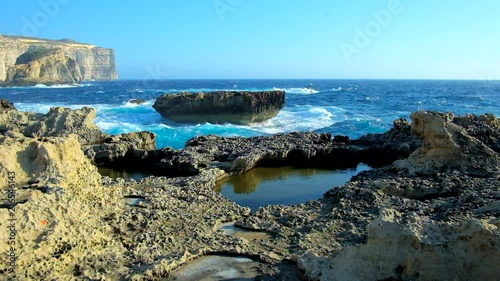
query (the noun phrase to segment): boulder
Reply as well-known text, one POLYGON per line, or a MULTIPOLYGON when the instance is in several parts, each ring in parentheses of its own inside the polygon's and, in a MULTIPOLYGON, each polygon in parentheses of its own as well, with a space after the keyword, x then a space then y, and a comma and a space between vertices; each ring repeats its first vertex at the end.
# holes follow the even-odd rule
POLYGON ((285 100, 285 91, 266 91, 260 92, 238 91, 220 91, 219 92, 197 93, 166 94, 158 97, 153 107, 163 117, 171 120, 175 122, 186 123, 223 123, 246 124, 265 121, 276 116, 284 106, 285 100))
POLYGON ((0 111, 14 110, 16 110, 16 107, 15 109, 14 104, 5 99, 0 99, 0 111))

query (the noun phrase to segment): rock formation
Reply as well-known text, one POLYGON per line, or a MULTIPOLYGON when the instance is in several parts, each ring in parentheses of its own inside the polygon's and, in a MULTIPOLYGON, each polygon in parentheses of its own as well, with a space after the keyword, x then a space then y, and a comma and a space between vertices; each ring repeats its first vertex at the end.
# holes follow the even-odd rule
POLYGON ((9 101, 4 99, 0 99, 0 111, 15 110, 15 108, 13 104, 14 103, 9 102, 9 101))
MULTIPOLYGON (((112 136, 104 133, 95 125, 94 120, 96 116, 96 111, 94 108, 84 107, 80 109, 73 110, 68 108, 58 107, 54 107, 46 114, 42 114, 30 112, 22 112, 14 110, 10 110, 0 111, 0 132, 5 132, 9 134, 18 133, 24 136, 37 138, 46 137, 66 137, 74 133, 78 138, 82 148, 91 161, 95 163, 106 164, 113 162, 123 162, 123 164, 129 164, 126 159, 130 158, 135 161, 149 155, 148 151, 156 151, 156 134, 148 132, 139 132, 112 136)), ((14 108, 12 104, 5 100, 1 100, 2 106, 14 108)))
POLYGON ((59 83, 77 83, 81 81, 94 80, 112 80, 117 79, 114 54, 113 50, 67 40, 50 40, 35 38, 15 36, 0 36, 0 85, 12 86, 19 85, 21 86, 39 83, 46 83, 50 84, 59 83))
POLYGON ((103 142, 105 135, 93 122, 96 115, 96 109, 85 107, 81 109, 73 110, 68 108, 58 107, 53 107, 47 114, 43 114, 28 112, 12 111, 14 110, 0 112, 0 132, 4 131, 19 132, 26 136, 31 137, 66 136, 72 134, 77 134, 82 145, 99 143, 103 142))
MULTIPOLYGON (((399 120, 388 133, 351 140, 326 134, 296 133, 250 138, 225 138, 214 136, 201 136, 188 141, 184 150, 163 149, 149 151, 155 136, 146 132, 104 137, 101 143, 83 145, 84 150, 94 159, 119 161, 128 157, 133 165, 142 165, 141 159, 157 163, 160 167, 184 172, 181 177, 149 177, 141 181, 101 178, 82 150, 81 142, 89 142, 89 138, 68 133, 61 136, 25 136, 24 131, 38 121, 41 133, 48 135, 54 126, 40 121, 45 115, 25 114, 9 109, 0 113, 0 191, 15 195, 13 200, 0 200, 0 229, 7 229, 9 218, 16 217, 15 252, 19 257, 14 273, 28 280, 164 280, 178 266, 204 255, 216 253, 247 256, 259 261, 260 280, 279 280, 280 262, 295 261, 310 280, 497 280, 500 275, 500 216, 498 143, 500 124, 494 115, 453 117, 450 113, 418 112, 412 115, 412 125, 399 120), (218 180, 230 174, 242 173, 256 166, 305 165, 334 167, 354 164, 388 150, 390 161, 386 166, 361 173, 344 186, 332 189, 319 199, 292 206, 274 205, 260 208, 253 213, 213 191, 218 180), (226 222, 235 222, 236 226, 264 234, 267 239, 254 239, 229 235, 217 229, 226 222), (5 126, 5 116, 12 117, 5 126), (420 147, 413 149, 419 141, 420 147)), ((62 118, 80 114, 58 109, 58 117, 51 118, 63 132, 79 133, 62 118)), ((0 274, 13 277, 6 255, 0 255, 0 274)), ((9 232, 0 231, 0 252, 8 252, 9 232)))
POLYGON ((66 55, 63 51, 55 49, 41 49, 37 50, 29 51, 18 57, 16 64, 7 70, 7 84, 15 85, 19 86, 24 85, 31 85, 39 83, 52 84, 57 83, 61 84, 66 83, 81 83, 82 77, 80 70, 75 61, 66 55))
POLYGON ((251 92, 245 91, 223 91, 219 92, 197 93, 167 94, 160 96, 153 105, 154 109, 164 117, 173 121, 183 123, 203 123, 207 122, 216 123, 224 123, 247 124, 254 122, 261 122, 267 120, 276 116, 283 107, 285 102, 285 91, 279 91, 251 92))
MULTIPOLYGON (((466 128, 453 123, 454 117, 453 113, 421 112, 412 113, 412 131, 423 139, 423 146, 415 151, 408 159, 399 161, 396 165, 401 168, 407 168, 411 173, 424 174, 443 172, 449 170, 458 170, 464 173, 479 176, 485 176, 500 172, 499 168, 500 160, 498 153, 488 146, 494 144, 497 149, 495 142, 485 143, 469 134, 466 128)), ((488 127, 495 128, 496 135, 490 135, 484 136, 498 140, 500 127, 498 121, 495 122, 491 121, 488 127)), ((483 120, 495 120, 490 117, 484 116, 483 120)), ((460 124, 463 119, 456 119, 460 124)))
POLYGON ((97 165, 109 165, 116 161, 115 166, 120 166, 124 167, 136 164, 138 159, 142 159, 148 157, 148 152, 156 150, 156 135, 153 133, 144 131, 111 136, 109 136, 104 139, 103 143, 84 146, 84 151, 88 158, 92 159, 97 165))

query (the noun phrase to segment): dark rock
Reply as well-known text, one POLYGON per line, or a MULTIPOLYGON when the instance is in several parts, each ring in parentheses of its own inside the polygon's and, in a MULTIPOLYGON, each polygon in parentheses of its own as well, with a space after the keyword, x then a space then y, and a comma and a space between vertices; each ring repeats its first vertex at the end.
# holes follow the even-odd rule
POLYGON ((464 128, 470 136, 474 137, 480 140, 487 146, 495 151, 500 153, 500 119, 496 118, 493 114, 485 114, 483 115, 470 115, 460 116, 454 117, 452 122, 464 128))
POLYGON ((134 104, 142 104, 146 103, 146 100, 142 99, 133 99, 128 101, 131 103, 134 104))
POLYGON ((392 162, 398 159, 403 159, 407 157, 418 148, 422 145, 422 140, 412 132, 410 124, 403 118, 394 121, 393 126, 388 132, 380 134, 368 134, 363 136, 357 140, 351 140, 350 144, 363 146, 367 147, 365 158, 374 160, 368 164, 379 167, 392 164, 392 162))
POLYGON ((106 137, 102 143, 82 147, 86 156, 98 165, 108 165, 114 162, 118 162, 119 166, 134 166, 135 161, 148 157, 148 151, 156 150, 156 135, 153 133, 144 131, 142 132, 137 132, 111 136, 106 137))
POLYGON ((16 110, 16 107, 15 109, 14 104, 5 99, 0 99, 0 111, 15 110, 16 110))
POLYGON ((334 137, 333 142, 337 143, 348 144, 349 144, 349 137, 347 136, 343 136, 337 135, 335 136, 334 137))
POLYGON ((176 122, 187 123, 202 123, 206 122, 217 123, 225 123, 246 124, 254 122, 261 122, 267 120, 276 116, 283 107, 285 102, 285 91, 279 91, 251 92, 245 91, 223 91, 219 92, 199 93, 166 94, 159 97, 156 101, 153 106, 163 117, 176 122))

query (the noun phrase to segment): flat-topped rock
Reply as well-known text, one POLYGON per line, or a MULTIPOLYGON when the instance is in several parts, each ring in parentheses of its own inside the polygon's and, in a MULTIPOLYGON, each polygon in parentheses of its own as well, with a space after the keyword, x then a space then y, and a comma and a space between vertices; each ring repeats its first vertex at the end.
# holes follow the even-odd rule
POLYGON ((285 91, 263 91, 259 92, 239 91, 218 91, 216 92, 210 92, 171 94, 166 94, 157 98, 153 108, 165 118, 180 123, 223 123, 246 124, 265 121, 276 116, 284 106, 285 100, 285 91))

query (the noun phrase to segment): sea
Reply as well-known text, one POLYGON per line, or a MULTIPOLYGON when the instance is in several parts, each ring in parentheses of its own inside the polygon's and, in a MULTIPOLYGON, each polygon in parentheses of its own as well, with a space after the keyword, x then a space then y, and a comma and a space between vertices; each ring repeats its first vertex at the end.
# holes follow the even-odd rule
POLYGON ((414 80, 313 80, 309 79, 293 80, 248 80, 124 80, 100 82, 87 82, 77 85, 38 85, 31 87, 0 88, 0 97, 12 101, 18 110, 47 113, 51 107, 61 106, 75 109, 83 107, 92 107, 97 110, 96 125, 106 133, 115 134, 142 131, 152 131, 158 135, 157 144, 160 149, 167 146, 177 149, 183 148, 187 140, 196 136, 213 134, 221 136, 240 136, 244 137, 259 136, 298 131, 326 132, 336 135, 346 135, 354 139, 368 133, 381 133, 391 128, 394 120, 400 118, 409 119, 411 112, 422 110, 432 110, 452 112, 458 115, 492 113, 500 117, 500 81, 414 80), (200 123, 196 124, 178 124, 163 118, 152 107, 156 98, 163 94, 175 94, 183 92, 207 92, 219 90, 247 90, 251 91, 274 90, 283 90, 287 93, 285 106, 276 117, 264 122, 246 125, 200 123), (147 101, 142 104, 131 103, 135 98, 147 101))

